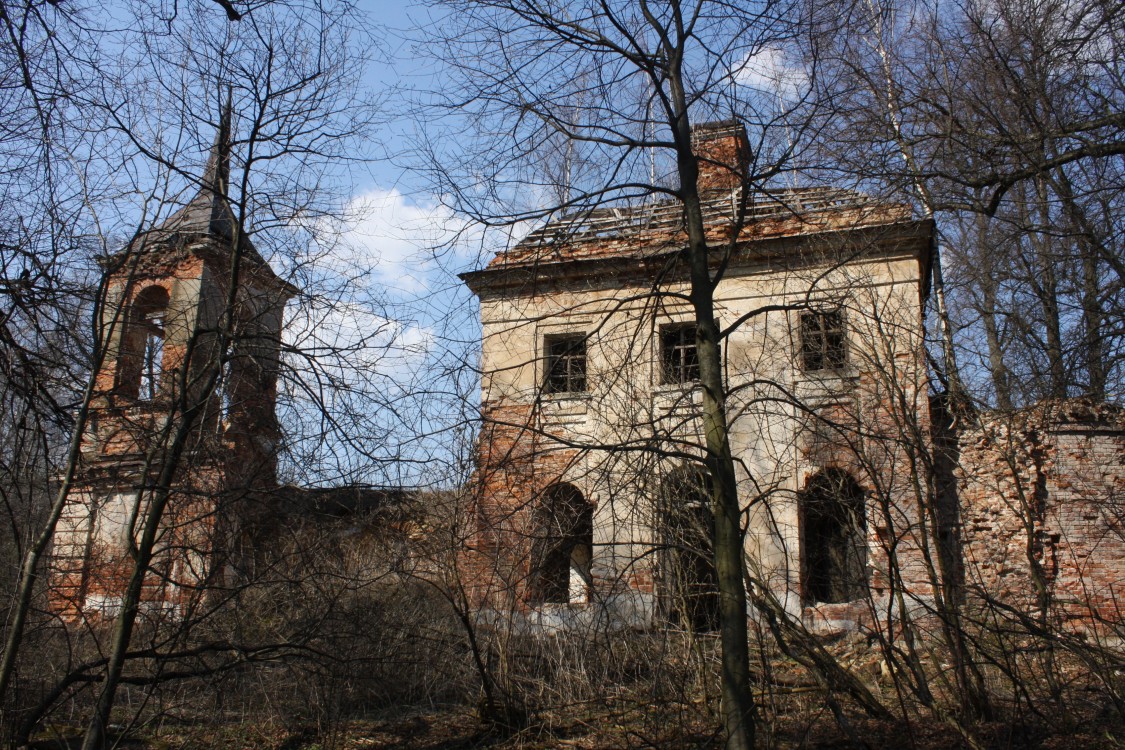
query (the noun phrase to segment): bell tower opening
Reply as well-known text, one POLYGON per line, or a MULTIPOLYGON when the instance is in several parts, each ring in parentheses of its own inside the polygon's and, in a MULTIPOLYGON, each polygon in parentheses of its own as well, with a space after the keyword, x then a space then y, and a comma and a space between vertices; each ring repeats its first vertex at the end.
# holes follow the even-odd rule
POLYGON ((169 300, 168 290, 159 284, 145 288, 137 294, 127 313, 120 352, 117 391, 123 397, 145 401, 155 400, 159 394, 165 347, 165 326, 169 300))

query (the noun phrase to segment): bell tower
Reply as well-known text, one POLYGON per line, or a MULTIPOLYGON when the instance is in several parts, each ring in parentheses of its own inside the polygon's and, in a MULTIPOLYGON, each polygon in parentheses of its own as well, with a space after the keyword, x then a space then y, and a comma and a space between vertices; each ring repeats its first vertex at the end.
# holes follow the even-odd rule
POLYGON ((298 290, 279 279, 243 233, 230 204, 231 106, 228 97, 197 195, 166 220, 102 261, 107 288, 95 335, 102 351, 78 466, 64 513, 56 532, 50 580, 51 608, 69 618, 114 616, 133 569, 135 548, 156 497, 167 497, 141 597, 147 611, 179 613, 194 598, 224 581, 255 506, 277 485, 276 456, 281 435, 275 412, 283 306, 298 290))

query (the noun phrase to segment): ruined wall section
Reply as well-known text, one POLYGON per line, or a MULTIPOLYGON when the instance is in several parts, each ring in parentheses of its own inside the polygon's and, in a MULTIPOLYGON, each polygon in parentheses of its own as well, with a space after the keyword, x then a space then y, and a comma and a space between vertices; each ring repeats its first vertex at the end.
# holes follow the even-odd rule
POLYGON ((499 400, 483 404, 479 461, 471 498, 467 537, 458 572, 472 606, 479 607, 487 604, 497 608, 523 609, 530 580, 533 537, 532 515, 547 488, 564 480, 578 459, 578 451, 553 444, 543 434, 536 405, 499 400))
POLYGON ((192 600, 220 586, 246 537, 267 524, 271 514, 270 494, 276 487, 276 453, 280 435, 275 409, 281 315, 287 296, 267 267, 246 269, 236 298, 232 356, 215 380, 219 359, 217 327, 230 287, 224 282, 225 243, 212 237, 193 242, 169 241, 136 256, 126 252, 110 280, 108 298, 98 330, 106 349, 81 446, 81 457, 53 543, 49 589, 50 607, 68 619, 114 617, 133 571, 135 541, 142 536, 146 512, 186 406, 201 403, 173 480, 142 594, 147 613, 184 613, 192 600), (135 388, 139 376, 137 334, 141 329, 132 313, 140 297, 157 287, 164 292, 162 350, 154 393, 145 397, 135 388))
POLYGON ((960 465, 957 476, 962 524, 961 535, 966 591, 971 604, 996 606, 1016 618, 1027 617, 1047 625, 1084 629, 1091 625, 1121 625, 1125 607, 1125 414, 1119 407, 1076 400, 1048 403, 1011 415, 994 415, 960 436, 960 465))

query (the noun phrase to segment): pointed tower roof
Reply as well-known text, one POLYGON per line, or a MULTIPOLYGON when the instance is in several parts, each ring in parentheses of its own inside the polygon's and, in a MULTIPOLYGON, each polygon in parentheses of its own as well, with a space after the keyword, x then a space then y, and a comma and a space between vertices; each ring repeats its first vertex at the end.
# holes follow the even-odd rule
POLYGON ((201 182, 202 186, 220 194, 225 194, 229 181, 230 169, 230 159, 232 147, 232 91, 228 89, 226 101, 221 115, 219 124, 201 182))
MULTIPOLYGON (((233 142, 232 123, 232 96, 229 89, 207 162, 200 180, 198 193, 185 205, 163 222, 146 233, 141 241, 133 243, 122 252, 127 253, 139 250, 147 254, 160 252, 163 247, 191 245, 200 240, 212 239, 212 249, 230 252, 239 223, 229 201, 230 166, 233 142)), ((242 259, 261 276, 278 279, 247 236, 242 236, 239 243, 242 259)), ((279 281, 285 288, 290 285, 279 281)))
POLYGON ((228 239, 233 238, 237 222, 230 206, 228 194, 232 145, 232 98, 229 90, 205 169, 200 181, 200 191, 186 205, 158 227, 156 231, 208 234, 228 239))

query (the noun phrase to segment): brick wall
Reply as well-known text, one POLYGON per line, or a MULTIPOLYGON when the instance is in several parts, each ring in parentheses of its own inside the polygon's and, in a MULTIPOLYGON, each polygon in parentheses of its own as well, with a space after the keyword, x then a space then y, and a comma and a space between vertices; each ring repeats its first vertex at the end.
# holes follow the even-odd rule
POLYGON ((990 416, 977 427, 961 433, 958 483, 966 590, 972 601, 998 603, 1049 623, 1082 629, 1093 622, 1119 624, 1125 611, 1125 495, 1125 412, 1118 407, 1075 400, 1047 403, 1012 415, 990 416))
POLYGON ((487 603, 522 608, 529 584, 533 527, 532 515, 547 488, 565 479, 579 457, 579 451, 555 445, 541 434, 536 405, 493 402, 483 405, 479 461, 471 508, 472 519, 465 550, 459 562, 471 604, 478 607, 487 603))

